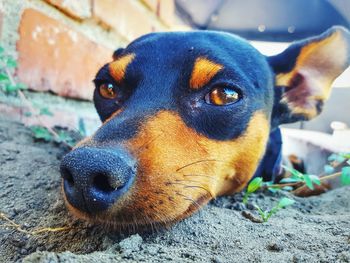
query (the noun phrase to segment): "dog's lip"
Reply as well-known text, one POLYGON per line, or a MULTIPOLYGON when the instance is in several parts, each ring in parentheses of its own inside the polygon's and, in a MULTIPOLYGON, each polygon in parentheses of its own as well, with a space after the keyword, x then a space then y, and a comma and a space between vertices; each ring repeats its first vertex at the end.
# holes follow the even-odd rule
POLYGON ((158 221, 160 220, 148 220, 147 222, 143 221, 114 221, 109 218, 114 218, 108 216, 108 213, 103 215, 98 215, 91 217, 90 215, 88 220, 93 223, 98 223, 112 227, 126 227, 146 228, 150 226, 158 225, 162 227, 168 227, 192 215, 203 207, 207 203, 211 200, 210 195, 208 194, 203 194, 194 202, 189 203, 189 205, 186 210, 179 214, 174 218, 170 220, 158 221))

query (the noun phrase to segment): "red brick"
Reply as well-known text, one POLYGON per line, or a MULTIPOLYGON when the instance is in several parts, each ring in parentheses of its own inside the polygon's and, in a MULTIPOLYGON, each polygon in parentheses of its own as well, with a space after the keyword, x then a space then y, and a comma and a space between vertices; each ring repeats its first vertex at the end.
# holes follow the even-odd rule
POLYGON ((70 0, 45 0, 45 1, 59 9, 63 12, 72 17, 81 20, 88 18, 90 18, 92 14, 91 11, 91 0, 77 0, 79 1, 74 0, 68 1, 70 0))
POLYGON ((18 75, 21 81, 27 84, 32 89, 40 91, 51 91, 62 96, 85 99, 91 99, 93 94, 93 86, 92 81, 98 69, 105 63, 111 60, 112 50, 93 42, 83 35, 69 28, 58 21, 48 17, 42 13, 33 9, 26 9, 22 16, 19 31, 20 37, 17 43, 17 47, 19 54, 19 62, 18 75))
POLYGON ((174 0, 142 0, 144 4, 154 12, 167 26, 171 26, 174 24, 175 16, 175 5, 174 0))
POLYGON ((173 25, 175 20, 175 5, 174 0, 158 0, 159 2, 158 9, 158 13, 157 13, 161 20, 167 24, 169 26, 173 25))
POLYGON ((142 5, 138 6, 136 1, 116 0, 93 0, 93 10, 95 18, 96 18, 109 26, 115 30, 127 39, 132 40, 140 36, 150 32, 158 30, 158 29, 153 17, 145 10, 142 9, 142 5))

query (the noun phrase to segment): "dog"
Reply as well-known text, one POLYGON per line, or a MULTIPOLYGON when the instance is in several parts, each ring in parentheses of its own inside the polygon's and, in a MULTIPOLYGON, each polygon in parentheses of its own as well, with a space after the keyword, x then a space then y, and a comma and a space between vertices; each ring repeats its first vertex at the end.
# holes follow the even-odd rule
POLYGON ((278 127, 282 124, 313 119, 320 113, 324 103, 330 95, 332 82, 350 65, 350 33, 342 27, 334 27, 320 35, 293 43, 283 53, 268 57, 261 54, 245 40, 235 35, 223 32, 203 31, 151 33, 137 39, 123 49, 119 49, 114 53, 112 61, 101 68, 95 78, 94 104, 103 124, 91 137, 85 139, 63 158, 60 167, 64 199, 70 211, 78 217, 97 223, 122 226, 170 225, 191 215, 216 196, 229 195, 242 190, 253 176, 262 176, 267 180, 273 180, 280 171, 282 141, 278 127))

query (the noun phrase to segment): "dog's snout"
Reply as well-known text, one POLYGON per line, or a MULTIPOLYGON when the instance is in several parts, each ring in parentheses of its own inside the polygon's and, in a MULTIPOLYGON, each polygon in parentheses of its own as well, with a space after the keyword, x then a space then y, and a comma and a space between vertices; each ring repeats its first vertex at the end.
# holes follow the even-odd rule
POLYGON ((136 164, 134 160, 125 150, 119 149, 105 149, 86 147, 75 149, 63 158, 60 169, 63 180, 64 193, 67 200, 72 206, 86 213, 93 214, 104 211, 112 205, 130 188, 136 173, 136 164))

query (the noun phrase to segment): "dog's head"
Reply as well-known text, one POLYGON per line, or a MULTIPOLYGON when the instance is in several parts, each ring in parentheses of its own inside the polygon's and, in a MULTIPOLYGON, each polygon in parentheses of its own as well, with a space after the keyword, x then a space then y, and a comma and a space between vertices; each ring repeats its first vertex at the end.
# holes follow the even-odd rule
POLYGON ((264 154, 270 131, 276 128, 279 124, 311 119, 320 113, 324 101, 328 98, 333 80, 345 70, 349 64, 350 37, 346 30, 336 27, 317 37, 294 43, 280 55, 266 58, 244 40, 231 34, 207 31, 193 32, 155 33, 141 37, 124 49, 117 50, 112 61, 100 69, 95 79, 96 88, 94 96, 95 105, 103 124, 94 135, 82 142, 63 159, 61 166, 64 194, 68 207, 77 216, 99 222, 122 225, 135 224, 139 225, 174 222, 189 215, 214 197, 241 190, 251 178, 264 154))

